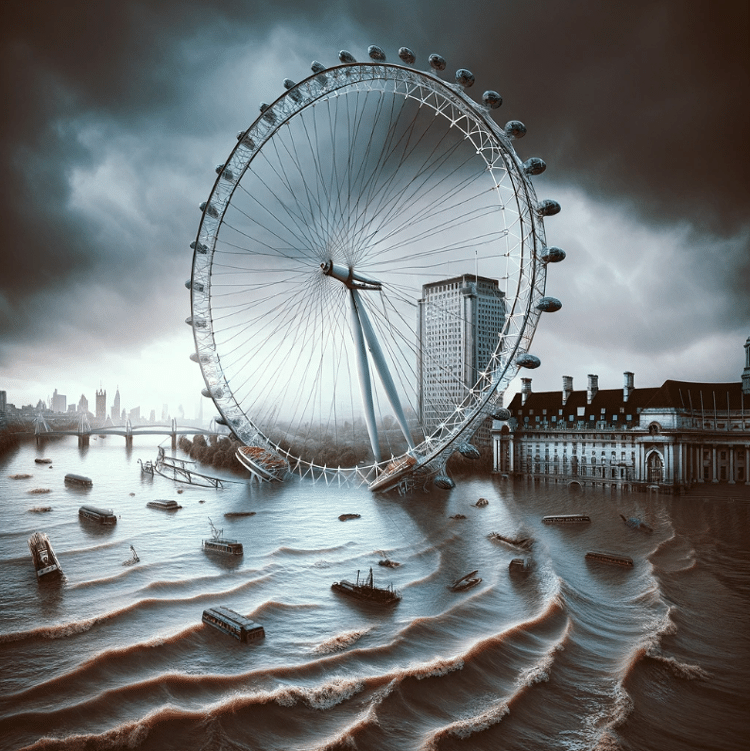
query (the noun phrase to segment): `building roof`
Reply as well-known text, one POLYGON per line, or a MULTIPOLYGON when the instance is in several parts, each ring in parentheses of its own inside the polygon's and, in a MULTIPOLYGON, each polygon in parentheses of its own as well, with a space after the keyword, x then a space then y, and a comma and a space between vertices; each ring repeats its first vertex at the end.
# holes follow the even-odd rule
POLYGON ((514 417, 544 414, 543 410, 547 410, 546 415, 562 415, 567 421, 568 415, 580 419, 578 412, 582 408, 586 418, 591 415, 600 416, 603 409, 608 416, 614 414, 636 415, 652 398, 660 390, 656 388, 632 389, 628 401, 624 401, 624 393, 622 388, 618 389, 601 389, 594 395, 591 404, 587 404, 587 390, 571 391, 565 406, 562 402, 562 391, 530 393, 524 405, 520 404, 523 396, 519 393, 515 395, 509 407, 514 417))
POLYGON ((742 391, 742 382, 716 383, 702 383, 667 380, 656 392, 648 403, 643 406, 647 408, 671 408, 693 412, 734 411, 745 409, 750 410, 750 394, 746 398, 742 391))
POLYGON ((530 393, 522 406, 522 393, 516 394, 508 407, 514 417, 522 424, 524 417, 533 416, 552 417, 568 421, 570 416, 575 420, 595 418, 610 421, 612 415, 624 415, 618 420, 635 420, 642 409, 670 409, 709 413, 715 410, 719 412, 746 410, 750 411, 750 395, 743 395, 741 382, 721 383, 697 383, 668 380, 659 387, 633 389, 626 403, 623 389, 599 389, 589 405, 587 403, 587 390, 571 391, 566 402, 563 406, 562 391, 530 393))

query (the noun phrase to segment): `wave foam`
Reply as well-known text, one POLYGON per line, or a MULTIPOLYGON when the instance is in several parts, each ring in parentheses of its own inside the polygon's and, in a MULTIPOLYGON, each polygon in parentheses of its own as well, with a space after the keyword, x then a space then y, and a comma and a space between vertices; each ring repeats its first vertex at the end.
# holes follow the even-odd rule
POLYGON ((322 643, 312 650, 316 654, 329 654, 342 651, 358 641, 363 636, 371 630, 371 627, 343 632, 322 643))

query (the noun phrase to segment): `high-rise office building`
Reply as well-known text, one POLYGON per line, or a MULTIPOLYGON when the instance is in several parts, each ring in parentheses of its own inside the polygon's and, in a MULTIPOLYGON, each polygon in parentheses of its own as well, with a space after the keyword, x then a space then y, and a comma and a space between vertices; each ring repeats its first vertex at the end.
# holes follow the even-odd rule
POLYGON ((78 406, 78 412, 84 414, 88 413, 88 401, 86 397, 82 394, 79 401, 78 406))
POLYGON ((58 413, 62 413, 66 412, 67 408, 67 399, 66 395, 58 394, 56 388, 52 397, 51 404, 51 408, 53 412, 58 413))
POLYGON ((99 422, 104 423, 107 417, 106 402, 106 390, 101 389, 96 391, 96 420, 99 422))
POLYGON ((116 392, 111 410, 111 417, 113 422, 116 423, 120 420, 120 400, 119 387, 118 385, 116 392))
MULTIPOLYGON (((434 430, 441 419, 463 401, 489 363, 505 321, 505 300, 496 280, 470 274, 460 276, 424 285, 418 311, 418 338, 417 371, 419 388, 418 405, 420 422, 429 431, 434 430)), ((489 445, 489 432, 485 430, 482 442, 489 445)))

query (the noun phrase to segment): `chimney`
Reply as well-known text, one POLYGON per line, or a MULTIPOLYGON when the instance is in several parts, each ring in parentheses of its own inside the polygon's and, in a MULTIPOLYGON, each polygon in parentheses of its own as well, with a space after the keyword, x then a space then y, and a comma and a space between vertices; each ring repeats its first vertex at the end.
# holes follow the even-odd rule
POLYGON ((522 387, 521 388, 521 401, 522 407, 526 402, 528 397, 531 393, 531 383, 532 379, 528 377, 523 377, 525 378, 521 378, 522 387))
POLYGON ((569 397, 573 391, 573 376, 563 376, 562 404, 565 405, 569 397))
POLYGON ((590 374, 588 376, 587 400, 587 404, 591 404, 598 391, 598 375, 590 374))
POLYGON ((745 367, 742 376, 742 390, 743 394, 750 394, 750 337, 748 337, 744 346, 745 350, 745 367))
POLYGON ((627 402, 630 396, 634 390, 634 374, 631 372, 624 372, 623 402, 627 402))

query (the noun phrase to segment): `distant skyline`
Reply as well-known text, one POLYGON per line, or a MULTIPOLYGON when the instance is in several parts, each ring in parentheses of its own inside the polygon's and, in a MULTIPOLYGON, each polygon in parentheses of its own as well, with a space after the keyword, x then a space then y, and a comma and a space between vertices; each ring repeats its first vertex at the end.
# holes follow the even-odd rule
POLYGON ((187 289, 200 205, 215 180, 214 166, 224 161, 238 132, 256 119, 260 101, 273 101, 282 91, 282 79, 307 77, 312 59, 333 65, 341 48, 364 60, 368 44, 379 44, 393 61, 400 46, 412 47, 422 68, 431 52, 443 54, 450 70, 468 67, 476 77, 473 97, 495 88, 505 98, 497 120, 521 119, 529 132, 516 146, 521 157, 542 156, 549 169, 533 181, 539 198, 553 198, 562 204, 561 215, 546 220, 547 243, 562 247, 569 257, 549 270, 547 293, 563 300, 560 312, 543 315, 531 350, 543 363, 531 375, 535 391, 560 390, 563 375, 573 375, 575 389, 585 388, 587 373, 597 373, 601 389, 621 387, 623 370, 635 372, 635 387, 658 386, 665 380, 738 381, 744 365, 744 343, 750 331, 750 235, 748 183, 748 7, 746 2, 635 2, 616 6, 586 2, 464 2, 388 2, 280 3, 202 1, 102 3, 5 0, 1 34, 3 112, 0 145, 5 232, 0 264, 0 388, 16 406, 48 399, 56 388, 71 404, 103 387, 113 395, 119 384, 123 407, 161 414, 163 404, 195 418, 201 399, 206 420, 213 414, 198 366, 187 359, 194 349, 187 289))

